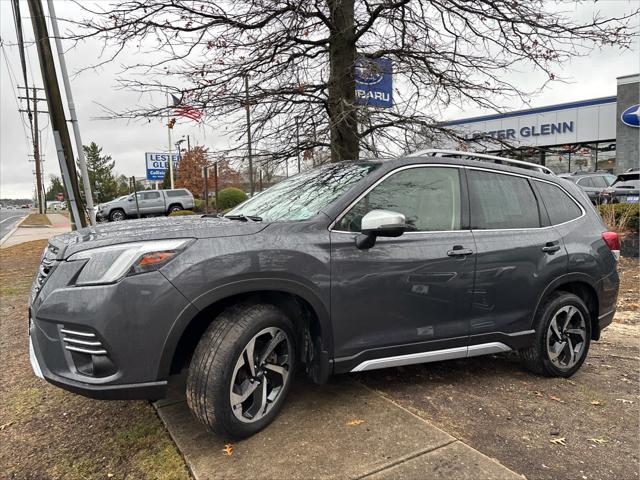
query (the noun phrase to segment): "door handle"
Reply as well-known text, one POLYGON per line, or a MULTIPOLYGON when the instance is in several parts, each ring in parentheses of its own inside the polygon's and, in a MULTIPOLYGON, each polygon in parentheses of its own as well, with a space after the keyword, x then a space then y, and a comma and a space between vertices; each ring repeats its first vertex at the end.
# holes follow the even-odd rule
POLYGON ((543 248, 542 246, 542 251, 546 253, 554 253, 560 250, 560 245, 556 242, 547 242, 543 248))
POLYGON ((473 250, 465 248, 459 245, 455 245, 452 250, 447 251, 447 255, 451 257, 464 256, 470 255, 474 253, 473 250))

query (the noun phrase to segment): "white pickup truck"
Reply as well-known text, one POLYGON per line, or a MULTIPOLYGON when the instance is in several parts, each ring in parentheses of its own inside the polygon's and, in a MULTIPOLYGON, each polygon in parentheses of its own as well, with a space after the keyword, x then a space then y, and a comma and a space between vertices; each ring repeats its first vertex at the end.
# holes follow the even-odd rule
POLYGON ((114 200, 98 205, 96 213, 98 220, 105 221, 120 221, 129 218, 137 218, 139 211, 140 217, 167 215, 173 211, 193 209, 195 205, 193 195, 186 189, 174 189, 172 190, 150 190, 142 191, 126 196, 120 197, 114 200))

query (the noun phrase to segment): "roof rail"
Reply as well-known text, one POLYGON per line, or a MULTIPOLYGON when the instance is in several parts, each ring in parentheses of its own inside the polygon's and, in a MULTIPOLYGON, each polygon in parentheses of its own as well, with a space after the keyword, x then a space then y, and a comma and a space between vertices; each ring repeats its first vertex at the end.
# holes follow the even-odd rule
POLYGON ((427 149, 408 154, 407 156, 413 157, 429 155, 434 156, 449 156, 470 157, 475 159, 491 161, 498 163, 534 170, 545 174, 556 175, 553 171, 546 167, 538 164, 492 155, 471 152, 451 150, 433 149, 427 149))

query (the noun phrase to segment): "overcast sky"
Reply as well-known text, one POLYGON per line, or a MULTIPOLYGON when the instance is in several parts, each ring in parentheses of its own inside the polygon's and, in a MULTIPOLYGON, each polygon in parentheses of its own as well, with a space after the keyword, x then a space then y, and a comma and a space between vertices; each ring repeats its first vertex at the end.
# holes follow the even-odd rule
MULTIPOLYGON (((167 131, 159 120, 148 122, 120 120, 97 120, 105 114, 99 105, 107 105, 116 111, 152 100, 117 88, 116 80, 119 64, 110 64, 97 71, 88 71, 72 78, 72 87, 84 145, 94 141, 116 160, 116 171, 128 176, 145 174, 144 153, 167 151, 167 131)), ((0 198, 28 198, 32 196, 34 180, 34 164, 27 160, 33 152, 27 137, 28 127, 26 116, 19 115, 15 84, 23 84, 17 47, 4 45, 0 62, 0 198)), ((541 94, 531 99, 530 106, 535 107, 612 95, 616 95, 616 77, 640 72, 640 50, 637 40, 631 51, 622 51, 612 48, 594 51, 589 57, 577 58, 561 66, 557 71, 571 83, 553 83, 541 94)), ((193 144, 203 144, 214 150, 227 145, 222 121, 215 127, 199 127, 191 122, 183 122, 174 129, 174 141, 189 133, 193 144)), ((562 8, 572 10, 577 18, 589 17, 598 10, 607 15, 619 15, 638 6, 638 0, 601 0, 594 5, 588 4, 577 7, 570 1, 562 8)), ((94 63, 99 51, 100 44, 88 42, 81 46, 67 51, 65 59, 71 72, 94 63)), ((46 115, 40 115, 44 160, 45 179, 51 174, 59 174, 52 133, 46 115)), ((14 45, 16 39, 10 1, 0 0, 0 35, 3 41, 14 45)), ((29 63, 28 71, 29 83, 41 84, 35 46, 29 46, 27 50, 29 63)), ((526 89, 533 90, 544 80, 532 72, 521 72, 512 74, 513 81, 521 82, 526 89)), ((465 109, 453 108, 442 114, 448 120, 489 113, 472 108, 465 109)), ((56 12, 59 17, 72 16, 78 8, 64 1, 56 0, 56 12)), ((24 30, 28 41, 32 39, 31 26, 26 2, 21 1, 24 30)), ((528 108, 527 104, 503 102, 504 107, 510 109, 528 108)), ((40 108, 46 109, 46 104, 42 101, 40 108)))

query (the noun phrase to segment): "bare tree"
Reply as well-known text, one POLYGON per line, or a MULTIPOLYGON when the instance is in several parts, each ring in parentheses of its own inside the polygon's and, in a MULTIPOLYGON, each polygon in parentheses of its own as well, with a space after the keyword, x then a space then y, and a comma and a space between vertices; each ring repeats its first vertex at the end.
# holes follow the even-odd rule
MULTIPOLYGON (((539 71, 550 81, 559 80, 554 69, 572 57, 589 53, 595 47, 612 45, 628 49, 634 35, 637 11, 616 18, 597 16, 580 23, 561 11, 564 4, 541 0, 126 0, 109 5, 99 2, 94 8, 80 3, 89 16, 83 20, 72 20, 75 40, 97 37, 105 41, 104 62, 112 61, 124 52, 138 52, 136 63, 125 65, 120 81, 123 87, 143 92, 170 91, 188 103, 204 110, 208 119, 224 118, 231 122, 237 156, 245 147, 243 108, 252 108, 253 137, 258 145, 257 155, 277 160, 295 157, 298 152, 321 148, 329 152, 333 161, 356 159, 362 154, 386 155, 444 132, 436 119, 447 106, 467 104, 498 110, 501 102, 510 97, 528 98, 532 94, 505 79, 512 69, 539 71), (395 83, 394 106, 388 110, 356 104, 354 66, 357 58, 391 58, 395 83), (250 77, 249 103, 244 101, 244 77, 250 77), (295 141, 295 118, 300 120, 300 142, 295 141)), ((164 106, 142 106, 116 115, 132 117, 159 116, 166 114, 164 106)))

